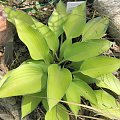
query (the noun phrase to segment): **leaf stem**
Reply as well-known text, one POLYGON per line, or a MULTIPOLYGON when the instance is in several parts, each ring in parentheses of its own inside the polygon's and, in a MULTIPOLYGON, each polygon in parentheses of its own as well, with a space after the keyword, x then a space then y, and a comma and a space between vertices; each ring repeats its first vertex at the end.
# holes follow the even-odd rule
POLYGON ((59 59, 56 52, 54 54, 57 60, 59 61, 59 59))
POLYGON ((64 59, 58 63, 58 65, 62 64, 65 60, 64 59))

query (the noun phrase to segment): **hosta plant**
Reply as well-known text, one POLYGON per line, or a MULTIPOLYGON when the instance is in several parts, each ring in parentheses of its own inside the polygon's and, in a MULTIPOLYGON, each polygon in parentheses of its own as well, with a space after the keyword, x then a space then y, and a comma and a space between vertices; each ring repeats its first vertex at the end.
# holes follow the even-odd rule
POLYGON ((116 71, 120 66, 120 60, 116 58, 105 56, 104 57, 102 53, 108 50, 111 44, 107 39, 102 38, 106 32, 109 22, 108 18, 105 17, 101 18, 100 17, 94 18, 87 22, 86 21, 86 6, 85 2, 78 6, 73 9, 71 13, 67 13, 64 4, 60 1, 57 5, 53 12, 48 21, 48 25, 45 25, 23 12, 18 10, 14 10, 9 7, 5 7, 5 12, 6 12, 8 21, 9 21, 15 25, 18 35, 20 39, 27 47, 30 53, 31 59, 24 62, 17 68, 7 73, 0 82, 0 98, 15 96, 23 96, 22 101, 21 108, 22 118, 32 112, 38 105, 41 102, 44 107, 46 111, 45 120, 70 120, 68 110, 72 111, 76 117, 81 109, 80 105, 85 103, 91 106, 90 108, 94 109, 100 115, 108 117, 112 119, 120 119, 120 105, 115 96, 116 95, 120 95, 120 82, 112 73, 116 71), (68 107, 60 101, 66 101, 68 107))

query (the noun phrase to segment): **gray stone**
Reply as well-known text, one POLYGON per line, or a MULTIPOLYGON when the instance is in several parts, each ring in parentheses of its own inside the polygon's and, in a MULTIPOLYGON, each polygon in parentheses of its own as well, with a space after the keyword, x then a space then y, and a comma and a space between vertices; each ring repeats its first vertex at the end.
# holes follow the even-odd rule
POLYGON ((9 117, 9 120, 19 120, 19 115, 20 117, 19 113, 20 115, 19 111, 20 113, 20 106, 21 105, 17 104, 16 100, 17 101, 15 97, 11 97, 13 98, 8 98, 0 99, 0 118, 4 120, 7 120, 9 117))
POLYGON ((6 98, 0 99, 0 120, 37 120, 35 114, 34 116, 34 112, 31 114, 22 119, 21 116, 21 99, 17 97, 12 97, 10 98, 6 98))
POLYGON ((115 38, 115 40, 120 46, 120 0, 95 0, 94 3, 94 7, 100 14, 100 15, 104 16, 108 16, 110 18, 110 22, 108 30, 110 35, 114 38, 115 38))

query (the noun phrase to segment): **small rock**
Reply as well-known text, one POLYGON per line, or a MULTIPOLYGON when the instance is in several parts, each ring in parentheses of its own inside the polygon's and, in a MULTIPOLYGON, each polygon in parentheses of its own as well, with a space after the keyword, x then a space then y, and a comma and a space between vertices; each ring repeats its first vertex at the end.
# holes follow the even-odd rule
POLYGON ((94 3, 94 7, 100 14, 100 15, 104 16, 108 16, 110 19, 109 29, 108 30, 109 32, 112 36, 113 38, 114 36, 115 40, 117 43, 118 44, 120 45, 120 0, 95 0, 94 3))

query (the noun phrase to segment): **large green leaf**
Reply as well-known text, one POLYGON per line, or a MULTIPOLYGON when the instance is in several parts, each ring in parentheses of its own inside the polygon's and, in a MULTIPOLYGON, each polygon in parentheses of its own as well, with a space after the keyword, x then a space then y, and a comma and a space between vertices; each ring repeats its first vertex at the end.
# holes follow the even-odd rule
POLYGON ((36 93, 28 95, 23 96, 22 101, 21 112, 22 110, 22 119, 24 117, 33 111, 38 105, 41 101, 42 100, 41 93, 42 92, 37 92, 39 93, 36 93))
POLYGON ((109 23, 109 19, 105 17, 103 18, 98 17, 93 19, 89 21, 88 21, 82 33, 82 40, 97 39, 99 39, 104 36, 105 33, 107 29, 109 23))
POLYGON ((80 36, 81 35, 86 22, 86 11, 85 10, 86 2, 83 3, 73 9, 72 12, 68 17, 64 25, 63 24, 63 28, 66 34, 68 40, 69 39, 74 38, 80 36))
POLYGON ((90 58, 84 61, 81 66, 79 71, 86 75, 90 76, 95 78, 101 76, 101 75, 110 73, 116 71, 120 66, 120 60, 115 58, 103 56, 100 56, 96 57, 90 58))
POLYGON ((28 47, 31 57, 36 60, 45 59, 47 58, 45 57, 47 57, 49 53, 49 49, 45 40, 42 36, 42 34, 38 31, 32 27, 28 24, 23 21, 16 19, 15 22, 17 30, 19 37, 24 44, 28 47))
POLYGON ((64 58, 65 60, 69 60, 74 62, 78 62, 88 58, 96 56, 100 54, 109 49, 110 45, 110 42, 106 40, 103 40, 100 39, 96 40, 92 40, 85 42, 79 42, 72 44, 66 47, 68 48, 64 50, 64 58))
POLYGON ((32 25, 33 24, 32 17, 24 12, 20 10, 16 10, 12 8, 7 6, 6 8, 5 6, 5 10, 4 8, 6 15, 7 13, 7 20, 8 20, 14 24, 15 26, 15 19, 18 19, 24 21, 24 22, 29 24, 32 25))
POLYGON ((33 18, 34 25, 33 23, 32 27, 38 30, 42 35, 45 39, 50 49, 55 52, 55 50, 56 52, 59 46, 59 41, 55 34, 54 33, 49 27, 38 21, 34 19, 33 18))
POLYGON ((69 115, 65 107, 61 104, 57 104, 57 105, 53 107, 50 111, 47 112, 45 116, 45 120, 69 120, 69 115))
POLYGON ((55 35, 49 28, 49 27, 45 25, 40 22, 39 22, 31 17, 31 16, 22 11, 18 10, 14 10, 14 9, 10 7, 6 7, 5 10, 6 14, 7 12, 8 20, 14 24, 15 24, 15 19, 17 19, 23 21, 23 22, 28 24, 39 31, 43 36, 45 39, 48 45, 51 50, 56 51, 58 48, 58 43, 59 45, 58 41, 59 42, 57 37, 55 35))
POLYGON ((21 65, 17 68, 11 72, 11 74, 5 79, 7 79, 1 87, 0 90, 0 98, 14 96, 30 94, 35 93, 41 91, 41 89, 45 87, 46 83, 47 76, 43 71, 40 65, 39 67, 39 64, 35 65, 34 63, 34 66, 31 62, 31 64, 25 64, 21 65))
POLYGON ((55 35, 49 28, 50 27, 48 27, 40 22, 39 22, 31 17, 31 16, 22 11, 18 10, 14 10, 14 9, 10 7, 6 7, 5 10, 6 14, 7 12, 8 20, 14 24, 15 24, 15 19, 17 19, 23 21, 23 22, 28 24, 39 31, 44 37, 45 38, 48 45, 51 50, 56 51, 58 48, 58 42, 59 42, 57 37, 55 35))
POLYGON ((75 84, 76 83, 72 82, 71 83, 68 89, 67 88, 66 97, 67 101, 72 103, 73 104, 68 104, 70 108, 75 115, 77 115, 80 109, 80 106, 74 105, 74 103, 79 104, 80 102, 80 92, 78 88, 75 84))
POLYGON ((97 86, 101 87, 106 88, 114 92, 119 95, 120 95, 120 80, 119 80, 112 74, 107 74, 103 75, 98 78, 97 77, 98 81, 97 84, 96 82, 97 86))
POLYGON ((80 93, 78 93, 86 99, 90 101, 91 103, 96 104, 97 104, 97 100, 93 90, 92 89, 87 83, 80 79, 76 79, 75 77, 74 81, 73 81, 76 86, 78 90, 77 91, 79 90, 80 93))
POLYGON ((120 105, 113 96, 112 96, 106 92, 102 90, 95 90, 95 92, 94 92, 97 98, 98 104, 96 105, 91 105, 96 108, 101 112, 97 114, 102 114, 102 115, 107 117, 113 119, 119 120, 120 118, 120 105))
POLYGON ((66 20, 67 16, 66 9, 63 3, 61 2, 63 1, 59 1, 59 3, 57 5, 56 10, 55 8, 52 14, 49 19, 48 23, 49 27, 56 35, 58 38, 63 32, 63 25, 66 20))
POLYGON ((65 68, 60 68, 57 64, 53 64, 49 66, 48 71, 48 77, 47 90, 47 94, 49 109, 50 109, 56 105, 61 99, 64 95, 69 86, 71 81, 72 81, 72 76, 69 70, 65 68))

